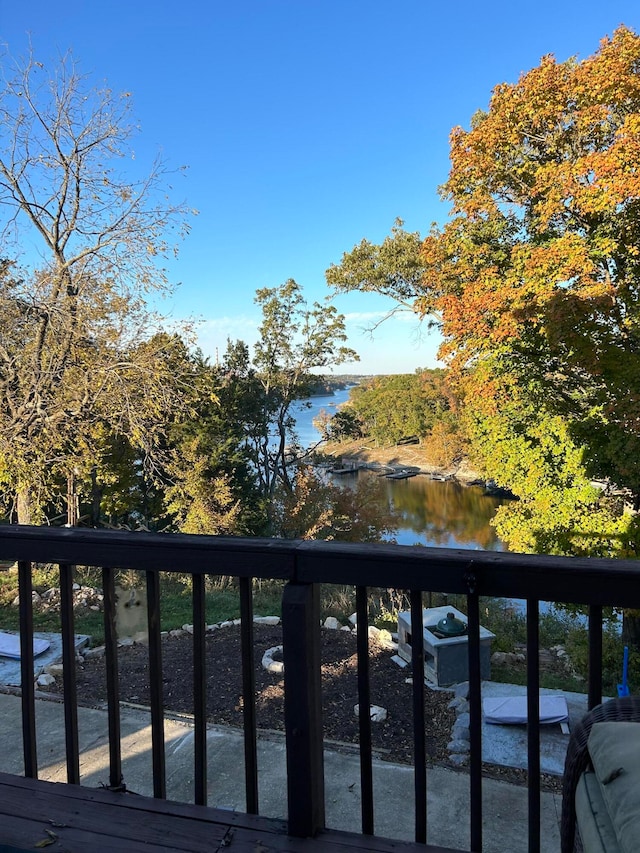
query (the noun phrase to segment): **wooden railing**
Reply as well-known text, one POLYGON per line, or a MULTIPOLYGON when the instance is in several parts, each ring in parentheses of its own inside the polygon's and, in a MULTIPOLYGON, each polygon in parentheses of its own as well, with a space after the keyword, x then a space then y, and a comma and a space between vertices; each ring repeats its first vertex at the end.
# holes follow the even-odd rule
MULTIPOLYGON (((589 708, 600 702, 602 693, 602 607, 609 606, 640 608, 640 564, 632 561, 543 557, 502 553, 408 547, 114 532, 10 526, 0 526, 0 560, 18 561, 19 571, 24 775, 38 777, 33 669, 32 563, 58 563, 60 571, 67 779, 75 785, 80 782, 73 616, 73 566, 80 565, 102 568, 110 755, 110 787, 115 790, 123 786, 120 746, 120 714, 114 584, 115 570, 125 568, 146 572, 154 797, 166 797, 159 572, 189 573, 193 578, 194 800, 206 806, 207 784, 205 673, 205 576, 220 575, 238 577, 241 600, 241 633, 244 716, 246 812, 259 813, 253 649, 252 579, 284 580, 282 615, 285 674, 285 714, 289 833, 296 836, 311 836, 324 825, 323 743, 321 702, 319 584, 354 585, 357 605, 358 693, 360 707, 369 707, 367 612, 370 588, 407 590, 411 604, 416 842, 427 841, 427 774, 425 740, 422 622, 423 592, 459 594, 466 597, 468 624, 470 727, 470 849, 482 850, 482 764, 481 731, 480 595, 521 599, 527 602, 527 658, 529 850, 540 847, 540 739, 538 719, 539 677, 539 601, 569 602, 589 606, 589 708)), ((371 723, 367 714, 360 715, 362 834, 374 833, 374 803, 372 773, 371 723)))

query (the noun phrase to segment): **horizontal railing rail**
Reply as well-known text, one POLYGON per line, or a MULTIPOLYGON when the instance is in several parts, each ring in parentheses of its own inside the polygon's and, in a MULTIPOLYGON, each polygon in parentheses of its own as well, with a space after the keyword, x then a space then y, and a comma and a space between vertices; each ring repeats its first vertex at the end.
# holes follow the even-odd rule
POLYGON ((469 573, 475 576, 478 595, 610 606, 640 607, 640 561, 565 557, 377 544, 365 544, 172 534, 159 534, 11 525, 0 525, 0 559, 128 568, 155 572, 166 571, 289 580, 305 583, 324 583, 358 585, 366 581, 366 586, 467 594, 469 573))
MULTIPOLYGON (((258 777, 253 662, 252 578, 283 580, 282 616, 285 675, 285 729, 287 749, 289 832, 294 835, 311 835, 324 825, 324 796, 320 642, 318 584, 353 585, 356 591, 358 675, 357 688, 360 707, 369 707, 367 612, 372 587, 407 591, 410 599, 413 686, 415 839, 427 842, 427 768, 425 744, 422 614, 424 592, 457 594, 465 597, 468 623, 470 730, 470 850, 482 850, 482 792, 480 596, 526 600, 527 659, 529 850, 540 849, 539 614, 540 600, 587 605, 589 609, 589 707, 599 703, 602 693, 602 608, 606 606, 640 608, 640 562, 584 559, 386 545, 373 545, 6 526, 0 526, 0 559, 17 561, 19 568, 24 775, 37 777, 37 764, 33 667, 32 563, 54 563, 60 570, 67 777, 70 783, 80 782, 72 589, 74 565, 102 568, 110 758, 110 788, 123 788, 118 687, 118 649, 115 622, 115 570, 128 568, 146 573, 154 797, 166 797, 159 572, 181 572, 193 577, 194 801, 207 803, 205 605, 205 576, 224 575, 238 578, 241 604, 241 644, 245 747, 246 810, 258 814, 258 777)), ((370 719, 360 714, 360 745, 362 833, 373 834, 375 826, 370 719)))

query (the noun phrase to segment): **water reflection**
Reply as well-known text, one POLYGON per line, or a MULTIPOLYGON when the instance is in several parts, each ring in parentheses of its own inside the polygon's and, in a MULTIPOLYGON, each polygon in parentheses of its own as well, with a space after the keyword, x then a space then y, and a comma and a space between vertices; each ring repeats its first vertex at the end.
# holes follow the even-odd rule
MULTIPOLYGON (((498 507, 503 503, 504 499, 486 495, 483 488, 463 486, 454 481, 443 482, 430 480, 427 476, 419 476, 404 480, 384 480, 389 503, 401 517, 401 525, 395 538, 398 543, 408 545, 419 544, 442 547, 493 550, 502 550, 503 546, 490 523, 498 507)), ((341 478, 341 485, 347 487, 355 481, 355 477, 349 476, 341 478)), ((378 475, 368 471, 360 471, 357 477, 370 477, 378 475)))
MULTIPOLYGON (((492 550, 503 550, 503 546, 490 522, 504 499, 486 495, 480 487, 465 487, 454 481, 448 482, 432 481, 426 476, 419 476, 404 480, 384 480, 389 503, 403 519, 394 540, 406 546, 417 544, 444 547, 492 550)), ((313 419, 322 409, 332 415, 348 398, 350 389, 342 389, 331 395, 324 395, 296 403, 292 411, 296 421, 296 431, 301 445, 307 447, 316 444, 321 437, 313 425, 313 419)), ((356 477, 376 477, 375 472, 361 471, 357 474, 334 478, 335 483, 346 488, 355 483, 356 477)))

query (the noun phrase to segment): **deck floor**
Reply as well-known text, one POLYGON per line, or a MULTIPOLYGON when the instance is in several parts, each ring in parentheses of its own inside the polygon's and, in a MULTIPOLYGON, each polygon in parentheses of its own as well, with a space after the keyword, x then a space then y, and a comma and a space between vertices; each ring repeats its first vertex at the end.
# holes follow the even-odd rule
MULTIPOLYGON (((157 800, 132 794, 33 780, 0 773, 0 853, 14 849, 58 851, 66 853, 181 853, 213 853, 218 850, 227 853, 266 853, 270 851, 289 851, 293 853, 354 853, 365 850, 387 853, 402 851, 445 853, 444 848, 388 840, 334 831, 324 831, 313 839, 295 839, 287 836, 285 822, 217 809, 157 800)), ((455 853, 449 847, 446 853, 455 853)))

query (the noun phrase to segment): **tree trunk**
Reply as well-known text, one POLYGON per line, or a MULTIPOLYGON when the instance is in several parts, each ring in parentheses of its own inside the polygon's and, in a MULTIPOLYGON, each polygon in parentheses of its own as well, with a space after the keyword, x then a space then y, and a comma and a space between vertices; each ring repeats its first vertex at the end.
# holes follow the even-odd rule
POLYGON ((70 527, 77 526, 79 518, 79 505, 76 487, 76 477, 74 472, 68 473, 67 482, 67 526, 70 527))
POLYGON ((16 503, 17 515, 17 520, 18 524, 30 525, 32 522, 32 513, 31 496, 28 487, 24 486, 18 490, 16 503))
POLYGON ((90 523, 92 527, 96 528, 100 526, 100 512, 102 496, 104 489, 102 486, 98 485, 97 478, 97 470, 95 466, 91 470, 91 512, 90 523))

